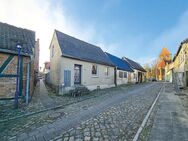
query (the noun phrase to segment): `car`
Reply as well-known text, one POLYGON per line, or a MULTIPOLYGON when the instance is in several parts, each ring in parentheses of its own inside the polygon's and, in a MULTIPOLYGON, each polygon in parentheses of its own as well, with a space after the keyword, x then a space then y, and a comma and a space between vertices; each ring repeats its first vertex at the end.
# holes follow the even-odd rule
POLYGON ((156 82, 157 81, 156 78, 152 78, 152 82, 156 82))

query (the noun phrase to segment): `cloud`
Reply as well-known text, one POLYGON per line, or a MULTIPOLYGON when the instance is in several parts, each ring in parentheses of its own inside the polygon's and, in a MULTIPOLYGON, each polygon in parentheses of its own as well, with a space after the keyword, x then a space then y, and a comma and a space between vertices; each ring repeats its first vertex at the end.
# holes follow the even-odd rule
POLYGON ((84 25, 84 27, 75 22, 75 21, 70 15, 66 15, 66 14, 63 10, 65 9, 60 1, 56 1, 54 5, 54 1, 50 0, 39 0, 41 1, 35 0, 0 0, 0 18, 1 22, 3 22, 14 25, 20 27, 30 29, 35 31, 36 33, 36 37, 40 39, 40 66, 43 66, 44 61, 49 61, 49 47, 50 43, 53 33, 54 29, 57 29, 61 31, 70 35, 86 41, 91 42, 93 38, 96 34, 95 28, 93 24, 84 25))

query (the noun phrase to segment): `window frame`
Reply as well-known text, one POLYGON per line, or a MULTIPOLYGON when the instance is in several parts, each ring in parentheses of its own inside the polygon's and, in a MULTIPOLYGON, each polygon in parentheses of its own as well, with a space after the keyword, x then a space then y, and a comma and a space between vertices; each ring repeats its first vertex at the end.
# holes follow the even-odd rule
POLYGON ((119 71, 118 77, 120 78, 124 78, 124 75, 123 71, 119 71), (121 75, 120 76, 120 74, 121 74, 121 75))
POLYGON ((97 77, 98 75, 98 65, 96 64, 92 64, 91 69, 91 74, 93 77, 97 77), (96 73, 93 73, 93 66, 96 67, 96 71, 95 69, 96 73))
POLYGON ((109 74, 110 70, 109 72, 110 68, 108 67, 106 67, 105 70, 105 76, 107 76, 108 78, 109 74))
POLYGON ((124 78, 128 78, 128 75, 126 71, 124 71, 123 75, 123 79, 124 78), (125 76, 126 73, 126 77, 125 76))

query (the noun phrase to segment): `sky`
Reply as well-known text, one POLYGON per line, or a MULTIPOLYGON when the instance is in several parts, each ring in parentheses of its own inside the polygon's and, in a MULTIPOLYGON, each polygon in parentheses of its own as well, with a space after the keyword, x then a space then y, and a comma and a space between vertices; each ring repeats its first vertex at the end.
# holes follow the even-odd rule
POLYGON ((0 0, 0 21, 6 23, 20 27, 30 29, 36 32, 36 39, 40 38, 40 66, 43 66, 45 61, 49 61, 49 47, 54 30, 56 29, 64 33, 85 41, 100 47, 105 51, 115 55, 121 58, 121 57, 125 56, 138 62, 143 65, 150 62, 158 57, 163 47, 167 47, 172 54, 172 57, 176 52, 181 42, 188 37, 188 0, 111 0, 0 0))

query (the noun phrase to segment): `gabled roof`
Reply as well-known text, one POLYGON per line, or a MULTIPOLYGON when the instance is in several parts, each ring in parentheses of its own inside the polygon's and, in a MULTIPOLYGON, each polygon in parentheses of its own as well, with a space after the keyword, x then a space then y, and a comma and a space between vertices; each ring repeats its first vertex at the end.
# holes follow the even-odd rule
POLYGON ((5 23, 0 22, 0 52, 4 52, 17 54, 17 50, 16 46, 18 42, 19 42, 22 47, 21 52, 21 54, 25 55, 29 55, 33 54, 33 52, 32 50, 35 46, 35 32, 30 30, 25 29, 16 27, 5 23))
POLYGON ((113 63, 117 68, 117 69, 131 72, 134 72, 131 68, 129 64, 123 60, 117 57, 106 52, 107 55, 113 63))
POLYGON ((139 70, 143 72, 146 72, 146 70, 138 63, 128 58, 124 57, 123 56, 123 60, 127 62, 133 69, 139 70))
POLYGON ((186 38, 186 39, 182 41, 178 48, 178 50, 176 54, 174 56, 173 60, 174 62, 179 53, 181 49, 183 44, 188 43, 188 38, 186 38))
POLYGON ((113 64, 107 56, 102 50, 101 48, 85 42, 70 36, 63 33, 59 31, 55 30, 56 36, 57 34, 57 38, 60 48, 61 48, 62 56, 67 57, 84 61, 95 63, 102 64, 110 66, 114 66, 113 64))

